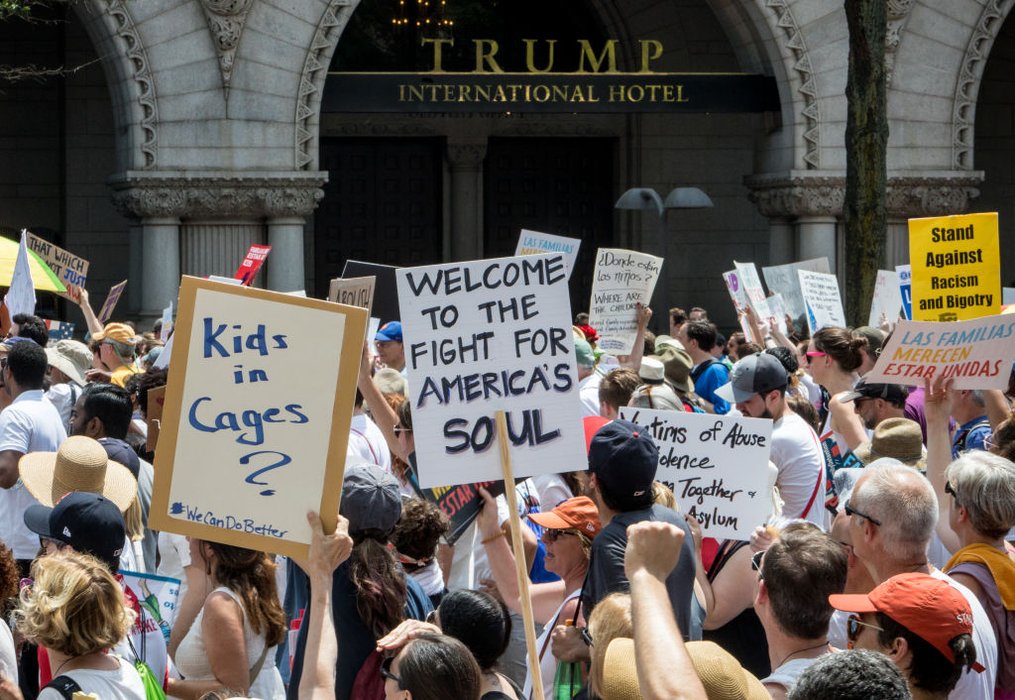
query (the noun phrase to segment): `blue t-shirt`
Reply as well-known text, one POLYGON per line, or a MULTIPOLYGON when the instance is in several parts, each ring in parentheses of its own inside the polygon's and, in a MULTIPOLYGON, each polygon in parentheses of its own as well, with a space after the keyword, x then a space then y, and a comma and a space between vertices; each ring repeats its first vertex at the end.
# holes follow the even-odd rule
POLYGON ((987 416, 979 416, 960 426, 956 432, 952 447, 953 459, 958 458, 961 452, 968 450, 985 450, 985 439, 993 432, 987 416))
POLYGON ((715 394, 715 390, 729 382, 729 372, 721 362, 712 362, 701 374, 695 382, 695 393, 713 405, 716 414, 725 414, 729 412, 730 406, 726 401, 715 394))

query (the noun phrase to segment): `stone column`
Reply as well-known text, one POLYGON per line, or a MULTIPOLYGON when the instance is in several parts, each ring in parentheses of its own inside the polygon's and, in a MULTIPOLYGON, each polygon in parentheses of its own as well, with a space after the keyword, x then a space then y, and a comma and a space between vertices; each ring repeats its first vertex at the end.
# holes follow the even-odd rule
POLYGON ((232 276, 252 244, 264 244, 264 224, 257 220, 244 222, 232 220, 220 221, 191 220, 184 223, 181 229, 181 261, 184 274, 205 277, 209 275, 232 276))
POLYGON ((176 218, 165 217, 142 219, 142 235, 144 239, 142 250, 141 305, 140 313, 143 319, 150 320, 161 317, 162 311, 170 302, 176 304, 180 279, 180 220, 176 218))
POLYGON ((482 165, 486 152, 486 138, 480 140, 448 143, 447 154, 451 175, 451 260, 457 261, 479 259, 483 254, 483 196, 482 165))
POLYGON ((828 259, 830 270, 835 271, 837 267, 837 257, 836 216, 802 216, 797 219, 796 238, 796 248, 799 259, 804 260, 823 257, 828 259))
POLYGON ((796 239, 793 224, 787 219, 775 217, 769 220, 770 239, 769 248, 769 265, 776 265, 789 263, 797 260, 796 249, 796 239))
POLYGON ((273 217, 267 221, 268 244, 273 247, 268 262, 267 287, 272 290, 288 292, 306 289, 306 278, 304 268, 304 219, 297 217, 273 217))

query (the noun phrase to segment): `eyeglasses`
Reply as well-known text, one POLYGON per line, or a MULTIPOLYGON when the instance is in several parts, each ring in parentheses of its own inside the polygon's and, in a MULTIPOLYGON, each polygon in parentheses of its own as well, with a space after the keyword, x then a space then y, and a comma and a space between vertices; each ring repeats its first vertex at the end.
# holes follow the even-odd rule
POLYGON ((587 626, 581 629, 580 635, 582 640, 587 646, 592 647, 594 646, 592 637, 587 626))
POLYGON ((759 579, 762 578, 762 561, 765 553, 765 549, 754 554, 751 559, 751 564, 752 570, 759 572, 759 579))
POLYGON ((945 481, 944 491, 945 493, 951 495, 955 500, 958 504, 958 497, 957 493, 954 489, 950 483, 950 481, 945 481))
POLYGON ((391 672, 390 669, 393 663, 395 657, 391 656, 384 658, 381 663, 379 671, 383 679, 395 681, 401 691, 403 690, 401 678, 391 672))
POLYGON ((412 433, 414 429, 401 426, 397 426, 393 429, 396 436, 403 434, 412 433))
POLYGON ((577 536, 578 533, 572 530, 563 529, 543 528, 543 537, 549 542, 554 542, 563 536, 577 536))
POLYGON ((863 622, 858 615, 852 614, 848 617, 847 624, 847 637, 849 644, 849 649, 852 649, 854 644, 858 638, 861 631, 861 626, 871 628, 880 631, 884 631, 884 629, 874 624, 863 622))
POLYGON ((847 515, 860 517, 865 519, 877 526, 882 526, 882 522, 852 507, 848 501, 844 505, 844 509, 847 515))

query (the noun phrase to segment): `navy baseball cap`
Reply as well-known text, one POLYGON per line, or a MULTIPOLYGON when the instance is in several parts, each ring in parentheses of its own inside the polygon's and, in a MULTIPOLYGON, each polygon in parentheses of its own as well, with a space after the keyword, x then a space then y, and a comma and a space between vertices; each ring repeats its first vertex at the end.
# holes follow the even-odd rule
POLYGON ((402 506, 399 484, 394 477, 379 466, 370 464, 360 464, 346 469, 344 479, 340 509, 340 513, 349 520, 349 532, 358 532, 366 530, 377 530, 389 534, 394 528, 401 516, 402 506))
POLYGON ((652 486, 657 473, 659 450, 648 430, 629 421, 617 419, 605 424, 593 436, 588 450, 589 469, 597 478, 601 486, 609 495, 611 501, 621 508, 631 510, 646 507, 652 503, 652 486))
POLYGON ((381 326, 375 336, 375 341, 385 342, 392 341, 403 342, 402 327, 399 321, 390 321, 381 326))
POLYGON ((135 479, 139 479, 140 465, 140 460, 137 454, 133 449, 126 441, 115 438, 104 437, 97 440, 105 450, 109 459, 125 466, 131 473, 135 479))
POLYGON ((29 530, 45 538, 58 541, 71 546, 76 551, 92 555, 108 566, 111 572, 115 573, 119 567, 119 559, 125 543, 126 531, 124 520, 117 505, 111 501, 97 494, 86 492, 70 492, 52 508, 41 505, 28 506, 24 514, 24 521, 29 530))

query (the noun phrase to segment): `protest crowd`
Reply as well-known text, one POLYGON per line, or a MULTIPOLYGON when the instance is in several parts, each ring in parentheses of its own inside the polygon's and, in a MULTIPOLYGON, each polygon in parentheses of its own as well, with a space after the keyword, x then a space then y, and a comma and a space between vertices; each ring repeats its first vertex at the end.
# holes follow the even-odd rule
MULTIPOLYGON (((630 349, 609 345, 593 311, 569 319, 563 370, 526 378, 572 398, 584 449, 575 463, 557 463, 506 488, 503 478, 452 489, 421 486, 424 413, 461 389, 436 383, 428 403, 421 400, 421 353, 408 321, 382 318, 358 355, 337 528, 328 533, 323 512, 305 514, 312 536, 306 557, 288 557, 151 528, 159 420, 149 415, 179 365, 164 329, 98 318, 84 288, 67 292, 87 321, 86 341, 50 339, 46 323, 32 314, 15 314, 0 357, 0 698, 55 700, 85 693, 103 700, 253 698, 529 700, 533 698, 678 699, 1015 698, 1015 370, 1006 389, 958 389, 940 376, 910 386, 868 377, 896 330, 888 317, 879 327, 811 326, 804 318, 763 317, 752 304, 738 307, 741 329, 725 337, 701 307, 671 308, 666 315, 632 303, 630 349), (740 503, 733 470, 712 479, 710 457, 693 456, 706 436, 686 421, 709 421, 731 444, 737 469, 755 474, 754 512, 720 507, 740 503)), ((554 435, 546 411, 511 427, 516 444, 554 435)), ((474 336, 444 372, 467 374, 474 336)), ((515 380, 506 375, 483 389, 496 395, 515 380)), ((461 442, 476 445, 478 427, 461 442)))

